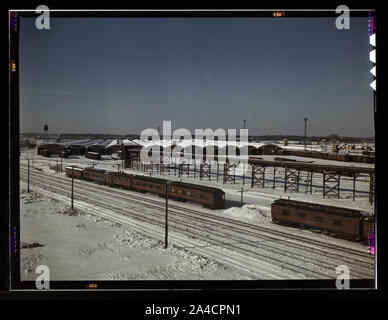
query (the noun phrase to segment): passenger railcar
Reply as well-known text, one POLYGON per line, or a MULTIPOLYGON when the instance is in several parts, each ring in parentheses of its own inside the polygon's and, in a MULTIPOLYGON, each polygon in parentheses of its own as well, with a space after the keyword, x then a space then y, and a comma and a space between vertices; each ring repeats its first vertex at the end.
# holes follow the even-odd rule
POLYGON ((186 183, 176 182, 172 182, 169 186, 168 192, 170 197, 180 200, 187 201, 191 201, 200 203, 206 207, 213 209, 221 208, 225 208, 225 194, 223 190, 216 188, 198 185, 186 183))
POLYGON ((105 176, 106 171, 101 169, 87 168, 86 167, 83 171, 83 177, 85 180, 94 181, 105 184, 106 183, 106 179, 105 176))
POLYGON ((132 184, 132 189, 136 191, 144 192, 148 192, 155 193, 159 195, 165 195, 165 185, 166 181, 163 179, 155 178, 151 177, 134 175, 133 177, 132 184))
POLYGON ((365 240, 365 230, 363 233, 363 227, 367 228, 363 223, 364 217, 361 211, 350 209, 324 205, 284 199, 280 199, 273 202, 271 206, 272 220, 277 223, 304 228, 313 228, 323 230, 335 235, 336 236, 358 241, 365 240))
POLYGON ((132 187, 132 183, 133 175, 125 174, 127 173, 120 173, 110 172, 106 174, 105 180, 107 184, 111 186, 119 187, 127 189, 131 189, 132 187))
POLYGON ((375 225, 374 216, 369 216, 371 217, 363 217, 362 222, 362 239, 363 243, 368 244, 369 240, 370 239, 372 234, 374 234, 375 229, 375 225))
MULTIPOLYGON (((148 192, 156 194, 162 197, 165 197, 166 187, 167 180, 145 176, 133 175, 122 173, 109 172, 100 169, 88 168, 85 169, 74 167, 74 177, 109 185, 115 187, 120 187, 139 192, 148 192)), ((225 194, 223 190, 216 188, 180 182, 169 181, 168 186, 168 194, 171 199, 182 201, 191 201, 199 203, 206 207, 213 209, 224 208, 225 206, 225 194)), ((70 177, 72 176, 72 167, 66 167, 66 175, 70 177)))
POLYGON ((66 174, 68 177, 72 177, 72 171, 73 173, 75 178, 83 179, 83 169, 79 167, 74 167, 73 171, 72 168, 73 167, 66 167, 66 174))

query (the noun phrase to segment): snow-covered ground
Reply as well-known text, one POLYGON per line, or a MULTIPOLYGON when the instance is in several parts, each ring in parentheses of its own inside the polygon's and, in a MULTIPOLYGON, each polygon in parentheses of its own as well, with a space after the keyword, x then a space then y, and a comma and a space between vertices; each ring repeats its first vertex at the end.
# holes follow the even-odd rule
MULTIPOLYGON (((128 218, 124 218, 117 208, 130 204, 126 212, 138 212, 139 216, 152 216, 153 211, 140 204, 136 207, 133 202, 126 202, 119 197, 140 197, 145 201, 162 203, 163 199, 147 194, 141 194, 104 187, 91 183, 76 181, 76 188, 90 197, 76 199, 77 214, 73 216, 68 210, 68 195, 62 196, 54 189, 68 183, 63 172, 57 174, 54 166, 59 158, 46 158, 36 155, 36 151, 22 152, 21 159, 23 178, 25 177, 27 158, 31 158, 31 182, 34 192, 45 196, 38 198, 39 202, 24 203, 29 196, 22 192, 27 187, 22 180, 21 219, 21 241, 34 247, 22 249, 22 279, 34 278, 34 266, 45 260, 51 267, 52 276, 61 279, 203 279, 292 279, 336 277, 335 268, 331 271, 331 266, 343 264, 345 259, 357 269, 357 277, 366 278, 374 264, 364 257, 359 270, 357 261, 335 249, 326 249, 324 245, 339 246, 338 250, 355 250, 363 253, 367 252, 367 246, 307 231, 271 224, 270 205, 276 199, 281 197, 361 209, 370 213, 374 209, 368 202, 368 197, 361 192, 368 190, 368 182, 358 181, 356 201, 352 201, 349 191, 343 190, 340 198, 322 198, 322 192, 318 186, 322 182, 319 177, 315 178, 312 196, 303 192, 284 193, 280 182, 274 191, 271 187, 261 188, 246 185, 217 182, 214 177, 209 181, 171 175, 158 175, 155 171, 151 175, 221 188, 226 192, 227 208, 223 210, 206 210, 195 204, 170 202, 172 206, 180 205, 182 216, 172 214, 172 226, 183 224, 183 213, 187 214, 185 208, 209 215, 216 219, 228 218, 243 223, 241 230, 248 224, 263 229, 252 235, 233 233, 232 227, 210 227, 206 232, 206 224, 187 220, 187 231, 176 229, 171 232, 171 245, 166 251, 163 247, 163 230, 158 224, 160 220, 156 215, 151 225, 144 222, 135 222, 128 218), (39 176, 39 171, 54 179, 47 189, 42 180, 38 187, 38 179, 47 179, 39 176), (327 265, 320 267, 321 257, 315 250, 321 250, 327 265), (241 204, 241 187, 243 187, 243 204, 241 204), (279 231, 274 242, 268 242, 279 231), (235 246, 224 243, 225 239, 229 240, 235 246), (305 240, 299 242, 298 236, 303 236, 305 240), (255 250, 248 255, 246 249, 255 250), (103 209, 106 203, 111 209, 103 209), (294 266, 288 269, 287 262, 294 266), (99 199, 93 199, 98 193, 99 199), (287 239, 287 233, 293 240, 287 239)), ((79 156, 63 160, 63 167, 70 164, 96 167, 114 171, 121 162, 106 156, 104 161, 93 161, 79 156)), ((351 188, 352 181, 345 179, 340 187, 351 188)), ((133 170, 125 170, 129 173, 149 174, 133 170)))
POLYGON ((153 239, 143 234, 134 231, 122 225, 80 210, 71 211, 70 207, 52 198, 33 191, 27 194, 24 183, 21 192, 21 280, 36 280, 36 266, 41 265, 50 266, 50 280, 215 280, 252 279, 249 275, 209 259, 171 245, 166 250, 162 241, 153 239))

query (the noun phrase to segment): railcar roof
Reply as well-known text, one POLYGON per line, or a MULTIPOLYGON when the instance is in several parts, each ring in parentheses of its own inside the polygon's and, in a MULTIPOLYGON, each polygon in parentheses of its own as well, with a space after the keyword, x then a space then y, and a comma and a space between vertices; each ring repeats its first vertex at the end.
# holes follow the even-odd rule
POLYGON ((173 185, 184 187, 190 187, 198 190, 207 191, 224 193, 224 191, 222 189, 211 187, 200 185, 188 183, 181 182, 177 181, 174 181, 170 184, 173 185))
POLYGON ((107 171, 103 169, 98 169, 90 167, 88 167, 83 170, 85 171, 90 171, 95 172, 104 173, 107 171))
POLYGON ((134 175, 125 173, 121 172, 118 172, 110 171, 105 173, 110 175, 117 176, 131 177, 134 175))

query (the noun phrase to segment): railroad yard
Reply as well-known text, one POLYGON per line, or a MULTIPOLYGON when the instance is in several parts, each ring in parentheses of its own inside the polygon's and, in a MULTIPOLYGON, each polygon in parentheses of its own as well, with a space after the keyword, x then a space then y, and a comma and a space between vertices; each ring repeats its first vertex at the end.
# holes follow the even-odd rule
MULTIPOLYGON (((21 275, 23 280, 33 279, 36 265, 43 261, 49 266, 52 280, 200 280, 336 279, 336 266, 345 265, 349 267, 351 279, 373 279, 375 275, 375 257, 368 252, 368 245, 335 237, 323 231, 279 225, 272 222, 271 205, 277 199, 289 199, 360 210, 368 216, 374 213, 369 174, 358 173, 356 184, 353 176, 341 176, 340 184, 330 185, 319 171, 312 176, 301 170, 296 189, 292 178, 285 182, 286 169, 280 168, 273 170, 269 168, 261 178, 253 177, 251 168, 234 167, 226 179, 214 166, 203 176, 195 166, 183 171, 175 166, 162 170, 155 166, 123 168, 124 162, 115 155, 101 155, 101 160, 88 158, 83 155, 70 155, 65 158, 53 155, 49 157, 37 155, 36 150, 26 149, 21 151, 20 162, 21 275), (219 188, 225 193, 225 208, 209 209, 195 202, 168 200, 168 248, 164 250, 165 232, 165 199, 151 193, 142 193, 74 178, 74 211, 71 210, 71 178, 66 176, 65 168, 70 166, 85 167, 138 175, 219 188), (325 194, 324 187, 331 191, 325 194)), ((335 161, 297 157, 288 155, 284 158, 324 165, 328 163, 349 167, 374 168, 374 163, 342 163, 335 161)), ((260 155, 261 160, 273 161, 283 156, 260 155)))

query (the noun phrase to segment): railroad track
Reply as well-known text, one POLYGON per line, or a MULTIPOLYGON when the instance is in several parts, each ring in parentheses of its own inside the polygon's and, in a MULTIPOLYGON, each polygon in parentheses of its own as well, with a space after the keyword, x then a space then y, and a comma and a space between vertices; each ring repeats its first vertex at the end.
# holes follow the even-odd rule
MULTIPOLYGON (((301 253, 291 253, 287 250, 281 250, 278 246, 277 248, 272 245, 268 245, 268 243, 279 243, 280 239, 266 235, 250 232, 252 231, 238 229, 229 223, 236 224, 235 220, 222 219, 230 224, 227 225, 223 224, 224 231, 233 232, 229 236, 234 238, 239 246, 243 243, 252 245, 254 244, 259 245, 261 249, 273 252, 274 249, 279 253, 280 251, 283 256, 287 256, 291 259, 296 259, 296 260, 311 264, 311 257, 305 258, 301 253), (251 239, 243 238, 235 235, 240 233, 243 232, 245 236, 251 237, 251 239)), ((170 205, 170 212, 178 215, 173 217, 175 218, 180 217, 176 223, 187 228, 184 231, 190 230, 191 225, 187 223, 187 219, 194 219, 198 222, 199 220, 198 215, 202 215, 204 218, 204 213, 186 208, 170 205), (177 208, 181 211, 175 212, 172 208, 177 208), (194 216, 188 216, 187 212, 196 215, 194 216), (182 214, 182 210, 187 211, 182 214)), ((150 199, 144 199, 144 197, 134 197, 143 201, 147 201, 147 203, 141 202, 133 199, 131 194, 131 203, 137 202, 140 206, 155 209, 159 213, 159 217, 155 216, 153 218, 159 219, 159 223, 163 225, 164 221, 160 220, 161 203, 157 201, 151 201, 157 205, 150 206, 150 199)), ((220 228, 219 220, 215 222, 213 216, 212 219, 214 221, 210 221, 208 215, 206 220, 202 218, 203 227, 202 228, 207 230, 210 233, 219 235, 221 237, 225 237, 224 233, 217 232, 209 227, 211 226, 220 228)), ((90 192, 95 192, 96 188, 103 192, 107 193, 111 197, 113 196, 111 192, 112 189, 108 190, 104 187, 93 183, 85 182, 81 180, 77 180, 77 183, 83 184, 85 188, 89 188, 90 192)), ((367 268, 367 262, 359 260, 357 264, 364 263, 363 268, 369 269, 353 273, 362 278, 371 278, 371 268, 367 268)), ((235 249, 243 250, 257 256, 258 253, 247 248, 236 247, 233 243, 226 243, 226 245, 235 249)), ((116 195, 116 190, 118 191, 121 189, 115 189, 115 199, 128 203, 128 193, 121 192, 126 197, 116 195)), ((301 244, 299 243, 290 244, 288 240, 282 239, 281 241, 286 241, 288 246, 290 246, 297 250, 301 251, 301 244)), ((329 265, 328 261, 323 261, 315 257, 314 262, 319 267, 323 262, 326 266, 329 265)), ((211 237, 207 240, 213 241, 215 245, 220 244, 220 242, 216 237, 211 237)), ((290 269, 290 262, 284 267, 284 261, 280 260, 277 260, 278 264, 283 264, 283 267, 290 269)), ((51 182, 58 182, 58 177, 47 176, 46 178, 51 179, 51 182)), ((330 257, 326 253, 326 258, 333 258, 344 257, 341 255, 335 255, 331 254, 330 257)), ((300 266, 295 266, 293 270, 295 272, 301 272, 300 266)), ((310 253, 317 254, 317 251, 314 252, 313 248, 307 248, 310 253)), ((330 262, 330 269, 335 268, 336 264, 330 262)), ((324 276, 325 275, 316 271, 315 275, 324 276)), ((252 227, 252 225, 239 223, 241 225, 252 227)), ((68 178, 63 177, 59 179, 64 179, 69 182, 68 178)), ((314 276, 310 270, 309 271, 310 276, 314 276)), ((254 247, 254 251, 259 248, 254 247)), ((260 258, 265 258, 262 254, 260 258)), ((108 207, 107 209, 112 209, 112 207, 108 207)), ((182 228, 176 227, 178 229, 182 230, 182 228)), ((115 208, 115 210, 120 209, 122 208, 115 208)), ((91 198, 89 194, 87 198, 91 198)), ((260 228, 262 232, 264 228, 260 228)), ((190 233, 193 234, 192 229, 190 233)), ((304 249, 306 251, 306 245, 304 249)))
MULTIPOLYGON (((341 247, 337 244, 325 243, 321 241, 315 240, 310 237, 304 237, 301 235, 294 235, 286 232, 263 226, 259 226, 220 216, 214 217, 214 211, 199 211, 199 208, 194 210, 189 208, 180 206, 173 204, 169 204, 169 208, 172 209, 183 210, 187 212, 193 213, 196 217, 201 216, 210 219, 217 219, 217 222, 223 221, 229 224, 237 225, 262 232, 270 232, 277 235, 298 240, 303 240, 310 245, 313 244, 332 250, 337 250, 342 252, 342 254, 350 254, 362 257, 369 261, 372 257, 366 252, 345 247, 341 247)), ((116 196, 122 195, 127 199, 129 195, 133 199, 143 201, 147 201, 147 204, 152 203, 159 206, 164 205, 164 200, 158 200, 143 196, 139 193, 119 188, 114 188, 116 196)), ((94 189, 98 189, 102 192, 111 192, 112 188, 107 186, 94 183, 92 183, 94 189)), ((51 176, 51 179, 60 179, 65 182, 69 183, 69 178, 58 176, 51 176)), ((91 186, 90 182, 85 182, 87 181, 76 179, 78 183, 87 187, 91 186)), ((279 198, 270 195, 266 195, 272 199, 279 198)))

